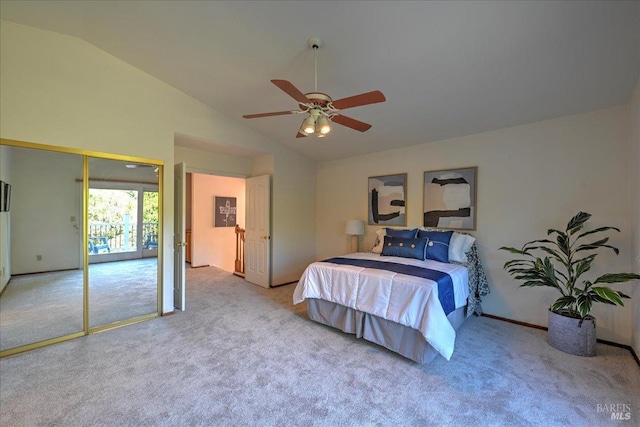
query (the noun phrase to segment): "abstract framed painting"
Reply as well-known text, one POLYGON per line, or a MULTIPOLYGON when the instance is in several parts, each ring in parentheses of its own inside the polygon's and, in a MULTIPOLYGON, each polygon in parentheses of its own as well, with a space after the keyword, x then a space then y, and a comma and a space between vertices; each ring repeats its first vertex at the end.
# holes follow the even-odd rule
POLYGON ((368 225, 387 225, 406 226, 406 205, 407 173, 400 174, 368 177, 368 225))
POLYGON ((424 172, 423 203, 423 226, 428 227, 464 230, 476 230, 477 200, 477 167, 471 167, 424 172))

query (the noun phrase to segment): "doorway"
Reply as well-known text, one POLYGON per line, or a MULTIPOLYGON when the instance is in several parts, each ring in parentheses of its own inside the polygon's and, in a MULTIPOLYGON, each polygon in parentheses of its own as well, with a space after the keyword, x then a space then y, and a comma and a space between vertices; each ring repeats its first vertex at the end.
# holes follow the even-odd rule
POLYGON ((190 261, 190 268, 214 266, 233 273, 235 268, 236 254, 236 237, 235 226, 245 227, 246 198, 245 193, 245 178, 187 172, 186 204, 186 235, 190 237, 191 247, 187 246, 187 257, 190 261), (227 213, 224 221, 216 221, 216 212, 220 215, 220 206, 216 206, 216 202, 223 202, 227 212, 231 212, 231 216, 227 213))
MULTIPOLYGON (((226 187, 222 187, 223 194, 212 191, 213 186, 204 186, 204 194, 200 194, 198 183, 203 176, 212 179, 235 179, 240 187, 237 199, 244 197, 244 210, 239 202, 236 209, 237 219, 236 224, 244 226, 245 219, 250 217, 248 182, 255 177, 249 178, 244 175, 231 175, 203 169, 190 169, 185 162, 174 164, 175 176, 174 203, 174 293, 175 309, 185 310, 185 268, 195 268, 208 265, 221 266, 214 261, 210 261, 200 256, 200 243, 209 246, 220 241, 213 236, 207 236, 207 233, 215 233, 215 218, 214 214, 215 196, 229 197, 226 187), (187 235, 189 240, 188 255, 183 246, 187 243, 187 235), (198 220, 199 211, 203 211, 203 216, 198 220), (185 258, 190 259, 190 264, 186 263, 185 258), (176 220, 180 217, 186 220, 176 220), (200 229, 205 231, 200 234, 200 229)), ((249 258, 250 248, 242 258, 255 260, 254 266, 259 266, 263 285, 245 276, 246 281, 266 287, 271 287, 271 238, 270 234, 271 220, 271 179, 270 175, 263 175, 255 178, 262 178, 264 185, 260 193, 263 208, 259 220, 254 224, 259 224, 261 233, 257 238, 261 240, 260 245, 253 245, 254 249, 261 248, 260 257, 256 257, 257 252, 253 252, 254 258, 249 258)), ((229 227, 227 232, 222 226, 220 232, 228 234, 229 239, 225 239, 225 255, 229 263, 221 268, 230 273, 235 272, 235 227, 229 227)))

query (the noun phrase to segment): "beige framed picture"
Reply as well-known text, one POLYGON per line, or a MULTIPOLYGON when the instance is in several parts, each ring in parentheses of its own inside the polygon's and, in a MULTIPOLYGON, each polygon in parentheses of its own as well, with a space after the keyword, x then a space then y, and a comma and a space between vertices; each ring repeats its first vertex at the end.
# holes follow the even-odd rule
POLYGON ((381 225, 406 226, 406 204, 407 176, 406 172, 401 174, 378 176, 368 178, 368 225, 381 225))
POLYGON ((464 230, 475 230, 477 211, 476 207, 477 199, 477 167, 465 167, 467 168, 450 169, 424 172, 423 205, 423 225, 427 227, 464 230))

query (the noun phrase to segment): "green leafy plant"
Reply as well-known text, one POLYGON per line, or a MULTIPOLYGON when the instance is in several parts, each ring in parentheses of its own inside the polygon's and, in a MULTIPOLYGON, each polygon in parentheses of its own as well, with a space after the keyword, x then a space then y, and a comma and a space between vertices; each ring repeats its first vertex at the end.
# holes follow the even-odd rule
POLYGON ((603 248, 612 249, 617 255, 620 250, 608 244, 608 237, 582 244, 581 239, 610 230, 621 231, 615 227, 602 227, 575 235, 583 230, 585 222, 592 216, 588 213, 579 212, 568 223, 565 230, 549 229, 546 236, 557 235, 556 240, 543 239, 528 242, 520 249, 509 247, 503 247, 499 249, 527 257, 526 259, 516 259, 506 262, 503 268, 516 279, 524 282, 520 287, 532 287, 543 286, 555 288, 563 295, 550 306, 551 311, 563 315, 583 319, 590 313, 593 303, 601 303, 624 306, 622 299, 630 299, 628 295, 605 286, 595 285, 627 282, 636 279, 640 279, 640 275, 632 273, 611 273, 602 275, 593 281, 582 280, 582 288, 578 287, 578 279, 590 270, 597 253, 588 253, 603 248), (543 258, 535 254, 543 254, 543 258))

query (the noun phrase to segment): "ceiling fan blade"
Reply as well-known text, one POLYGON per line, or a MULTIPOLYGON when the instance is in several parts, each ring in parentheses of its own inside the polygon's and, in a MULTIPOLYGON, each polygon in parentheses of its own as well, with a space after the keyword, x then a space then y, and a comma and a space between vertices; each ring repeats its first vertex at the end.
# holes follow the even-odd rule
POLYGON ((280 112, 261 113, 257 114, 243 115, 243 118, 249 119, 254 118, 256 118, 274 116, 282 115, 293 114, 293 111, 278 111, 280 112))
POLYGON ((137 164, 130 163, 132 164, 125 164, 125 167, 128 169, 142 168, 149 167, 155 167, 154 165, 144 164, 137 164))
POLYGON ((306 104, 309 103, 309 99, 298 89, 294 85, 288 81, 284 80, 277 80, 271 80, 272 84, 273 83, 290 96, 300 103, 306 104))
POLYGON ((386 101, 385 97, 380 91, 376 90, 358 95, 340 99, 332 102, 333 107, 339 110, 372 104, 386 101))
POLYGON ((332 121, 345 126, 362 132, 366 131, 372 127, 371 125, 357 120, 343 115, 338 114, 330 118, 332 121))
POLYGON ((296 136, 296 138, 300 138, 307 137, 307 135, 300 132, 298 132, 296 136))

